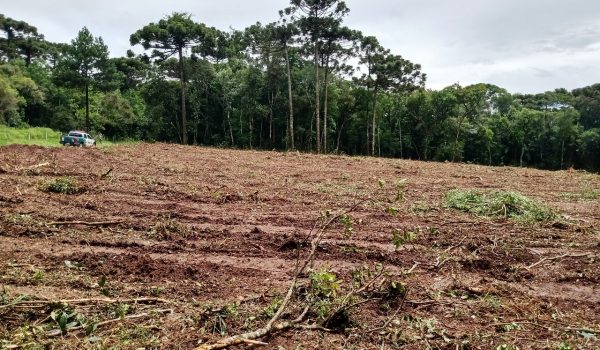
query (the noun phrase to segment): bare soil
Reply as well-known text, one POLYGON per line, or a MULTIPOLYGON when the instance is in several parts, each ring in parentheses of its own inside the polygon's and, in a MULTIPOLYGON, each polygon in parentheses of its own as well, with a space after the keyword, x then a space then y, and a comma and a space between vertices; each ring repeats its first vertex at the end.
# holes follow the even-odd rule
POLYGON ((351 326, 340 332, 293 330, 262 339, 270 348, 303 349, 483 349, 599 349, 600 341, 600 201, 592 194, 600 192, 600 176, 580 171, 549 172, 540 170, 355 157, 228 150, 160 144, 143 144, 102 149, 53 149, 31 146, 0 146, 0 348, 128 349, 149 348, 185 349, 262 326, 268 319, 266 310, 286 292, 299 249, 306 252, 307 247, 300 244, 326 210, 337 212, 365 200, 351 215, 355 221, 352 237, 345 236, 341 223, 331 228, 318 250, 315 268, 333 271, 343 283, 350 283, 352 270, 382 264, 390 276, 408 286, 408 297, 396 317, 392 306, 376 300, 351 309, 351 326), (474 216, 444 207, 444 193, 455 188, 516 191, 545 203, 562 215, 556 222, 529 224, 474 216), (123 303, 75 302, 62 307, 97 323, 113 319, 87 335, 82 329, 53 335, 58 323, 50 316, 56 304, 18 304, 25 294, 31 300, 46 301, 112 298, 123 303), (70 195, 42 191, 43 182, 66 176, 74 178, 83 192, 70 195), (417 239, 396 249, 392 243, 392 229, 414 231, 417 239), (391 204, 397 193, 396 181, 406 179, 403 202, 391 204), (105 222, 101 225, 55 224, 64 221, 105 222), (157 298, 154 302, 131 301, 140 298, 157 298), (386 210, 392 205, 399 211, 394 216, 386 210))

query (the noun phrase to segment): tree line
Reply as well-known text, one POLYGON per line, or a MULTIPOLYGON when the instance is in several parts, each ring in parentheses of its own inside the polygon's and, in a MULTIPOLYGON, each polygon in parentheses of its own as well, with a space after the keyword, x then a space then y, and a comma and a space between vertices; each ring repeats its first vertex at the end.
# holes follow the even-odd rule
POLYGON ((84 26, 70 43, 49 43, 34 25, 0 15, 0 77, 0 123, 12 126, 46 126, 59 130, 84 129, 105 138, 170 142, 224 147, 269 149, 379 156, 426 160, 471 162, 480 164, 532 166, 549 169, 581 168, 600 171, 600 84, 569 91, 561 89, 539 94, 513 94, 492 84, 453 85, 437 91, 425 88, 426 77, 420 66, 382 46, 376 38, 342 25, 350 10, 341 0, 291 0, 289 7, 279 11, 279 21, 267 24, 258 23, 242 30, 220 30, 195 21, 189 13, 173 13, 132 33, 129 42, 141 55, 129 50, 125 57, 110 57, 107 45, 84 26))

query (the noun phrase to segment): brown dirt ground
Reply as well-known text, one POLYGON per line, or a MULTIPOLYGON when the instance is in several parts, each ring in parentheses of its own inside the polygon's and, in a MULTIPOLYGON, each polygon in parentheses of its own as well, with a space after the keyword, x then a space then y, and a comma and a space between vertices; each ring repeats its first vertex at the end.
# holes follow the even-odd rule
MULTIPOLYGON (((353 269, 378 263, 409 288, 408 298, 400 312, 384 330, 367 333, 387 321, 393 309, 374 301, 351 310, 352 327, 344 333, 324 333, 294 330, 263 339, 269 348, 302 349, 491 349, 568 349, 600 349, 600 200, 584 197, 600 190, 600 175, 574 171, 551 172, 527 169, 368 158, 227 150, 159 144, 143 144, 102 149, 51 149, 28 146, 0 147, 0 327, 0 347, 126 349, 150 348, 191 349, 198 344, 259 327, 267 320, 263 310, 285 291, 296 259, 295 248, 325 210, 339 211, 371 196, 378 201, 365 203, 354 212, 354 235, 345 239, 341 224, 332 228, 318 250, 316 267, 329 269, 347 282, 353 269), (166 305, 131 304, 125 314, 149 313, 148 317, 111 323, 88 335, 75 331, 55 338, 43 332, 56 326, 50 317, 51 307, 2 307, 24 293, 35 299, 125 298, 158 297, 171 301, 166 305), (482 218, 443 207, 444 193, 453 188, 500 189, 514 190, 544 202, 563 216, 559 223, 522 224, 507 220, 482 218), (42 182, 64 176, 73 177, 84 191, 74 195, 47 193, 40 189, 42 182), (407 179, 405 197, 396 216, 386 213, 386 200, 395 197, 395 181, 407 179), (418 232, 416 240, 396 250, 390 241, 393 228, 418 232), (105 226, 49 225, 50 221, 117 221, 105 226), (155 309, 172 309, 171 313, 151 313, 155 309), (544 258, 555 258, 526 269, 544 258)), ((115 305, 90 305, 85 303, 68 306, 87 318, 99 321, 116 318, 115 305)))

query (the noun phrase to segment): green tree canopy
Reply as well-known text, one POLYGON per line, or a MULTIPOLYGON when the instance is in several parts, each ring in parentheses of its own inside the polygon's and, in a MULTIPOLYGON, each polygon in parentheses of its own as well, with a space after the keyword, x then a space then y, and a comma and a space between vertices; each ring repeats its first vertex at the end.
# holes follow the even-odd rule
POLYGON ((131 46, 141 44, 146 51, 152 49, 152 56, 160 60, 164 60, 176 54, 179 60, 179 65, 181 100, 181 138, 183 144, 187 144, 188 140, 186 106, 186 90, 185 85, 186 79, 185 75, 184 62, 185 50, 189 48, 198 47, 199 51, 202 55, 209 55, 214 52, 213 47, 216 45, 214 40, 216 36, 204 25, 193 21, 190 14, 176 12, 156 23, 150 23, 134 33, 130 37, 131 46))
POLYGON ((106 90, 115 87, 115 71, 114 66, 109 59, 109 53, 108 48, 101 37, 94 37, 88 29, 84 26, 79 32, 76 38, 72 41, 65 54, 59 63, 57 78, 59 82, 71 86, 83 89, 85 95, 84 99, 85 107, 85 128, 90 129, 90 88, 96 88, 100 90, 106 90))

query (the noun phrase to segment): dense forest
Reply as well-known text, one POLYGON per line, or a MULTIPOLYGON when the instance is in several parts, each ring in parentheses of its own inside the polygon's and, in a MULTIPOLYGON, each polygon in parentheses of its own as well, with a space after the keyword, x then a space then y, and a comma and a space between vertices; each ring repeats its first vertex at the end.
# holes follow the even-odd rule
POLYGON ((59 130, 84 129, 104 139, 128 139, 226 147, 285 150, 393 157, 426 160, 471 162, 480 164, 531 166, 549 169, 583 168, 600 171, 600 84, 570 91, 560 89, 536 95, 512 94, 498 86, 487 84, 465 86, 453 85, 438 91, 426 89, 426 76, 419 65, 382 46, 376 38, 342 25, 350 12, 342 0, 292 0, 288 8, 279 11, 279 21, 267 24, 258 23, 242 30, 220 30, 198 22, 188 13, 173 13, 128 35, 132 48, 125 57, 112 57, 101 37, 83 27, 70 43, 49 43, 34 25, 0 14, 0 124, 17 127, 46 126, 59 130))

